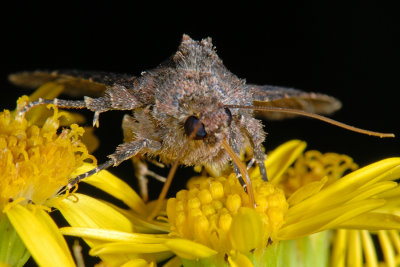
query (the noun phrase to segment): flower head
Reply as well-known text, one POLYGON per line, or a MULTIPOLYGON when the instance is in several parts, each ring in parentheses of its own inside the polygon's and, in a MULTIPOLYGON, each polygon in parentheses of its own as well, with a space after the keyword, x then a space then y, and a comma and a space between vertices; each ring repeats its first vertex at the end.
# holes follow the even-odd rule
MULTIPOLYGON (((12 235, 16 236, 15 247, 0 247, 0 263, 5 263, 14 266, 21 266, 28 259, 31 254, 40 265, 74 266, 74 264, 68 248, 57 227, 48 214, 55 201, 59 201, 62 197, 57 195, 60 189, 67 185, 73 171, 87 159, 95 161, 94 157, 89 155, 87 149, 80 139, 83 134, 84 130, 76 124, 71 125, 69 129, 64 129, 59 134, 60 117, 68 115, 54 108, 53 114, 45 120, 41 126, 34 124, 33 120, 19 117, 15 117, 15 113, 5 110, 0 113, 0 223, 1 239, 0 246, 12 235), (7 258, 7 253, 11 248, 15 257, 7 258), (21 251, 19 254, 14 251, 21 251)), ((23 97, 18 100, 17 111, 28 101, 28 97, 23 97)), ((39 114, 32 113, 33 117, 40 118, 39 114)))
POLYGON ((11 112, 7 110, 3 111, 0 116, 0 209, 4 212, 17 203, 21 204, 34 203, 40 205, 46 204, 46 201, 57 193, 59 189, 67 184, 71 174, 78 166, 82 165, 84 159, 89 158, 86 148, 79 139, 84 130, 75 124, 71 125, 70 129, 64 129, 60 134, 56 134, 59 127, 59 117, 64 115, 55 109, 53 115, 47 119, 42 127, 35 125, 30 125, 26 119, 15 119, 11 112))
MULTIPOLYGON (((170 264, 182 264, 190 266, 199 262, 203 264, 242 266, 275 266, 279 263, 290 267, 294 262, 292 256, 297 254, 296 241, 301 239, 304 248, 318 247, 319 260, 312 260, 316 264, 328 263, 329 234, 326 230, 348 227, 370 229, 395 229, 399 228, 397 218, 384 215, 377 215, 377 211, 383 209, 389 200, 388 192, 399 187, 394 179, 400 176, 400 158, 385 159, 350 173, 339 179, 342 174, 353 169, 355 164, 346 157, 336 154, 320 154, 312 152, 302 156, 305 146, 304 142, 294 140, 284 144, 269 154, 266 164, 270 182, 263 182, 256 167, 250 171, 255 192, 256 208, 250 207, 248 197, 233 174, 227 177, 212 178, 208 177, 193 177, 188 184, 188 188, 179 192, 176 197, 168 200, 165 213, 161 212, 157 220, 150 221, 146 219, 153 202, 145 205, 133 191, 123 193, 128 186, 121 186, 116 177, 106 181, 95 176, 86 181, 105 190, 128 205, 132 210, 121 209, 111 204, 108 204, 129 218, 135 228, 132 232, 122 232, 118 230, 96 229, 76 222, 71 224, 76 227, 61 229, 65 234, 81 236, 89 240, 97 240, 97 245, 92 246, 91 254, 99 256, 106 261, 105 256, 113 256, 121 261, 121 255, 131 255, 125 262, 140 259, 152 262, 163 260, 172 252, 180 258, 171 259, 170 264), (308 182, 301 183, 297 188, 292 186, 285 196, 286 182, 296 178, 308 177, 308 182), (298 159, 306 164, 296 163, 292 168, 288 168, 298 159), (364 220, 368 217, 374 219, 364 220)), ((111 216, 103 214, 104 220, 111 216)), ((314 255, 315 251, 307 255, 314 255)))
POLYGON ((345 172, 353 171, 358 168, 357 164, 348 156, 335 153, 322 153, 316 150, 307 151, 298 157, 292 167, 289 167, 283 175, 280 180, 279 186, 283 188, 287 196, 290 196, 300 188, 311 183, 320 181, 326 177, 327 180, 324 186, 328 186, 342 177, 345 172))
POLYGON ((229 253, 232 249, 249 251, 263 245, 274 241, 278 230, 284 222, 284 218, 288 209, 288 205, 283 191, 272 184, 261 180, 254 181, 253 188, 255 193, 257 206, 254 210, 257 218, 255 222, 250 221, 246 231, 254 231, 249 235, 240 231, 245 215, 252 211, 248 196, 233 173, 232 173, 229 177, 211 178, 202 177, 191 179, 188 185, 188 189, 179 191, 175 198, 168 199, 167 208, 167 214, 170 226, 171 234, 198 242, 220 252, 229 253))

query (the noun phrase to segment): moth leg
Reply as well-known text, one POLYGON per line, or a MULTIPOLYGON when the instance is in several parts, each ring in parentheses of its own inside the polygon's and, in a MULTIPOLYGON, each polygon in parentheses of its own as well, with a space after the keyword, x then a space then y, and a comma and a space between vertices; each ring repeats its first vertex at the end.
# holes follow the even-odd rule
POLYGON ((94 112, 93 125, 98 127, 99 123, 98 120, 100 113, 105 112, 111 110, 132 110, 142 105, 134 95, 133 90, 121 85, 116 84, 106 90, 104 96, 96 98, 84 97, 84 100, 67 100, 57 99, 49 100, 40 98, 36 101, 31 102, 24 107, 17 115, 22 116, 33 107, 44 104, 53 104, 58 107, 63 108, 70 108, 77 109, 86 108, 94 112))
POLYGON ((247 170, 248 170, 254 165, 255 161, 256 161, 254 157, 252 158, 251 159, 247 165, 247 170))
POLYGON ((117 166, 124 161, 138 154, 141 150, 145 149, 152 150, 157 150, 161 148, 161 143, 157 141, 146 139, 135 140, 130 142, 124 143, 119 145, 114 153, 108 156, 109 160, 93 169, 89 171, 78 176, 71 180, 67 186, 67 188, 71 188, 77 183, 81 180, 99 172, 100 171, 107 168, 111 166, 117 166))
POLYGON ((268 181, 268 178, 266 168, 264 163, 266 156, 262 150, 260 146, 256 146, 258 147, 254 147, 254 157, 259 167, 261 176, 264 181, 268 181))
POLYGON ((166 178, 162 176, 157 174, 149 169, 146 163, 141 159, 137 157, 133 157, 132 159, 134 166, 135 170, 135 174, 138 180, 139 190, 141 196, 144 201, 147 202, 149 198, 148 191, 148 178, 146 177, 151 177, 155 179, 164 183, 165 183, 166 179, 166 178))
POLYGON ((265 135, 263 130, 260 121, 253 118, 246 120, 240 120, 240 121, 243 126, 243 130, 244 128, 247 132, 251 145, 253 148, 253 156, 259 167, 261 176, 264 181, 268 181, 267 173, 264 162, 266 156, 262 149, 262 143, 265 139, 265 135))
POLYGON ((82 174, 81 174, 70 180, 67 186, 67 189, 71 189, 75 184, 84 179, 101 171, 102 170, 106 169, 111 166, 113 165, 113 160, 109 160, 91 170, 82 174))
MULTIPOLYGON (((241 185, 246 193, 247 193, 247 185, 243 179, 242 175, 237 165, 232 161, 233 166, 235 174, 241 185)), ((237 155, 240 155, 240 150, 238 145, 236 141, 235 143, 236 134, 233 132, 230 139, 230 142, 229 142, 232 148, 237 155)))
POLYGON ((86 104, 85 101, 81 100, 65 100, 54 98, 53 100, 40 98, 37 100, 29 103, 25 106, 24 106, 22 110, 19 111, 18 116, 24 116, 25 113, 31 109, 37 106, 45 104, 52 104, 56 106, 57 107, 64 108, 68 108, 79 109, 86 108, 86 104))

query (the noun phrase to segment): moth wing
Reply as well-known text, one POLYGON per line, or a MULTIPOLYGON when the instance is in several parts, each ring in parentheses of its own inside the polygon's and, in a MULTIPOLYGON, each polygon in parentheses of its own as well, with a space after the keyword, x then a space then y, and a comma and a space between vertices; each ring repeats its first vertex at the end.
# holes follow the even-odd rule
POLYGON ((64 71, 38 71, 28 72, 30 71, 16 73, 9 75, 9 81, 15 85, 24 88, 35 89, 48 82, 53 82, 64 86, 63 93, 74 97, 87 95, 97 97, 103 95, 103 92, 109 87, 115 84, 123 85, 128 88, 133 88, 136 77, 127 74, 123 74, 103 72, 88 71, 68 70, 64 71))
MULTIPOLYGON (((249 89, 253 94, 253 105, 257 106, 278 107, 296 109, 318 114, 325 115, 331 114, 341 108, 341 102, 337 99, 331 96, 319 93, 306 92, 296 89, 276 86, 264 85, 257 85, 249 84, 249 89)), ((262 116, 267 119, 271 119, 275 120, 280 119, 295 117, 296 115, 274 112, 266 112, 256 111, 256 115, 262 116)))

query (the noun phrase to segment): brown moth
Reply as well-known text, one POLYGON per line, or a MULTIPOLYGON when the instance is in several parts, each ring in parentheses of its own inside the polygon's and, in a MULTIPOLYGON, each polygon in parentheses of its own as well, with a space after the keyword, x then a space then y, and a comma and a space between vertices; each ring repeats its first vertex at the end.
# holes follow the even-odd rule
MULTIPOLYGON (((342 105, 336 98, 322 94, 305 92, 294 89, 267 85, 261 86, 247 83, 229 71, 218 56, 209 37, 200 41, 193 40, 185 34, 178 50, 167 62, 136 77, 128 75, 93 72, 67 71, 47 72, 42 71, 17 73, 10 76, 10 81, 19 86, 34 88, 51 81, 64 85, 67 92, 78 95, 83 94, 93 96, 93 93, 105 91, 103 95, 96 97, 85 96, 81 101, 56 99, 50 100, 40 99, 27 105, 19 114, 22 115, 31 108, 38 105, 51 103, 62 108, 86 108, 94 112, 93 124, 97 126, 100 113, 112 110, 132 110, 132 114, 123 118, 124 143, 118 146, 113 154, 109 155, 109 160, 86 174, 80 175, 70 182, 70 187, 80 180, 112 165, 116 166, 130 158, 158 158, 162 163, 169 164, 176 162, 185 166, 202 165, 222 168, 231 162, 231 157, 224 147, 224 139, 237 155, 248 146, 252 147, 254 160, 259 164, 263 178, 267 179, 264 163, 265 156, 261 147, 265 137, 261 121, 254 117, 254 107, 272 107, 286 108, 321 114, 329 114, 339 109, 342 105)), ((281 119, 294 114, 275 112, 264 112, 259 113, 267 119, 281 119)), ((240 177, 240 173, 235 163, 235 173, 240 177)), ((146 177, 140 177, 143 183, 146 177)))

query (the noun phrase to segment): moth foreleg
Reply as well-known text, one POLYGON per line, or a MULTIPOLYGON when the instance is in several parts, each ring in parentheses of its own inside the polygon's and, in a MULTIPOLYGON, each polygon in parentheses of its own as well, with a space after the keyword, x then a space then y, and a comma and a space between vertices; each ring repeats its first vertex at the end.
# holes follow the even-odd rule
POLYGON ((58 107, 63 108, 68 108, 77 109, 86 108, 94 112, 93 126, 97 126, 100 124, 98 122, 99 114, 111 110, 132 110, 142 105, 133 93, 133 90, 121 85, 116 84, 113 86, 108 88, 105 92, 104 96, 96 98, 84 97, 84 100, 64 100, 55 98, 51 100, 40 98, 36 101, 31 102, 24 107, 17 115, 22 116, 33 107, 44 104, 52 104, 58 107))
POLYGON ((262 150, 260 146, 256 146, 255 148, 254 146, 254 156, 255 160, 257 163, 258 164, 261 176, 264 181, 268 181, 268 178, 266 168, 264 162, 265 158, 265 154, 262 150))
POLYGON ((24 116, 25 113, 31 109, 37 106, 45 104, 52 104, 57 107, 63 108, 67 108, 78 109, 85 108, 87 107, 85 101, 81 100, 64 100, 56 98, 52 99, 47 99, 39 98, 38 100, 30 102, 19 111, 18 116, 24 116))
POLYGON ((141 139, 140 139, 124 143, 119 145, 114 153, 108 156, 110 159, 114 161, 112 166, 117 166, 124 161, 138 154, 142 149, 153 150, 157 150, 161 149, 161 143, 157 141, 143 138, 141 139))
POLYGON ((264 163, 266 155, 265 154, 262 149, 262 142, 263 142, 265 138, 265 134, 262 128, 262 124, 257 120, 253 118, 245 120, 241 120, 242 125, 245 126, 242 128, 246 129, 251 145, 253 148, 253 156, 259 167, 261 176, 264 181, 268 181, 266 168, 264 163))
MULTIPOLYGON (((240 171, 237 165, 232 161, 233 166, 235 174, 241 185, 246 193, 247 193, 247 185, 244 180, 240 171)), ((232 148, 237 155, 240 155, 240 150, 238 145, 236 141, 236 134, 233 132, 232 132, 230 140, 230 142, 229 142, 232 148)))
POLYGON ((145 149, 156 150, 161 148, 161 144, 157 141, 146 139, 135 140, 130 142, 124 143, 119 145, 114 153, 108 156, 109 160, 93 169, 76 177, 69 182, 67 188, 72 188, 75 184, 81 180, 99 172, 100 171, 107 168, 111 166, 117 166, 124 161, 138 154, 141 150, 145 149))
POLYGON ((141 106, 142 104, 133 93, 133 90, 121 85, 115 84, 115 85, 107 89, 104 96, 97 98, 85 97, 84 100, 88 109, 95 112, 93 120, 93 126, 98 126, 98 118, 100 113, 105 112, 111 110, 132 110, 141 106))

